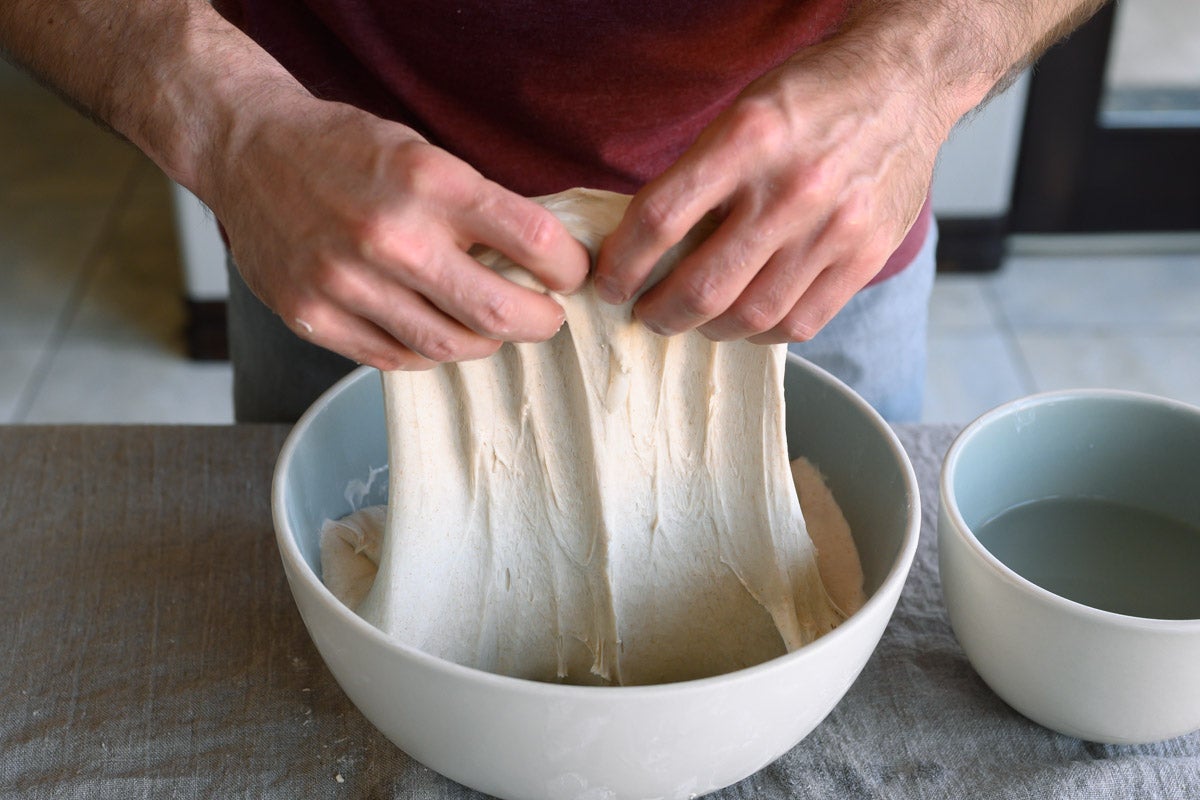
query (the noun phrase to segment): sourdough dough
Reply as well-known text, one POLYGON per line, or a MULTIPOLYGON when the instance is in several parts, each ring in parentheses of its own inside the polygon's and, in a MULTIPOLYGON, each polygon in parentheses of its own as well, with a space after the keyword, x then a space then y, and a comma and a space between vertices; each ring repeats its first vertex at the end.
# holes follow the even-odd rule
MULTIPOLYGON (((488 359, 383 375, 390 467, 386 528, 375 579, 356 609, 363 618, 401 641, 448 660, 493 672, 541 680, 646 684, 710 676, 755 664, 807 644, 843 618, 824 589, 789 472, 785 443, 782 382, 786 346, 763 347, 743 342, 713 343, 697 333, 661 338, 631 318, 631 305, 611 306, 596 299, 589 285, 573 296, 554 296, 567 312, 564 330, 544 344, 508 344, 488 359)), ((628 197, 605 192, 574 190, 541 200, 593 254, 624 212, 628 197)), ((528 284, 530 277, 491 251, 478 254, 480 260, 528 284)), ((661 276, 708 231, 697 230, 659 263, 661 276)))
MULTIPOLYGON (((865 601, 861 563, 846 519, 817 467, 802 456, 791 463, 791 471, 808 531, 817 549, 820 576, 834 605, 848 616, 857 612, 865 601)), ((386 505, 364 506, 341 519, 327 521, 321 530, 320 549, 323 581, 332 594, 351 609, 357 609, 375 579, 386 520, 386 505)))

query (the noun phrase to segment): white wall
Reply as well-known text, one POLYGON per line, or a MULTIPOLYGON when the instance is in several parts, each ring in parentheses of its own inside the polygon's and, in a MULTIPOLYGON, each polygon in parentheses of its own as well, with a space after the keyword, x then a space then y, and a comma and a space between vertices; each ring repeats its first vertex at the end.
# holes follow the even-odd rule
POLYGON ((1006 91, 960 122, 944 145, 935 170, 932 197, 934 213, 940 217, 1001 217, 1009 211, 1029 81, 1029 73, 1025 72, 1006 91))
POLYGON ((228 295, 228 280, 225 264, 225 249, 214 216, 192 193, 177 184, 171 183, 176 224, 184 268, 187 299, 195 301, 223 301, 228 295))

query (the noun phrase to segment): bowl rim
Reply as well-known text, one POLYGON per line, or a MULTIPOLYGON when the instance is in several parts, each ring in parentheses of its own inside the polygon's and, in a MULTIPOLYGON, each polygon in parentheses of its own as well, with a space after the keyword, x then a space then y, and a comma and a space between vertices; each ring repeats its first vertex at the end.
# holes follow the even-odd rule
POLYGON ((320 395, 299 419, 285 439, 273 469, 271 503, 276 542, 284 563, 297 578, 315 587, 316 599, 354 630, 377 644, 434 671, 511 691, 554 697, 578 697, 595 691, 632 700, 652 695, 684 695, 705 690, 717 683, 727 685, 761 679, 770 674, 790 667, 796 662, 813 659, 848 637, 868 618, 880 613, 890 616, 887 596, 894 592, 897 600, 911 569, 919 541, 921 525, 921 503, 916 475, 910 459, 892 428, 880 414, 847 385, 823 369, 789 351, 786 359, 813 373, 818 380, 831 385, 867 416, 869 423, 883 435, 889 452, 900 467, 908 504, 905 527, 897 554, 879 585, 861 608, 831 631, 799 649, 752 666, 714 676, 660 684, 601 686, 550 683, 494 673, 442 659, 398 640, 367 622, 335 597, 305 560, 287 522, 287 506, 290 492, 283 477, 306 431, 333 401, 352 384, 380 371, 367 365, 356 368, 320 395))
POLYGON ((1044 588, 1019 574, 994 555, 980 542, 962 514, 953 489, 953 478, 963 452, 982 431, 1000 420, 1036 407, 1082 401, 1095 401, 1158 406, 1196 417, 1196 423, 1200 426, 1200 408, 1179 400, 1132 390, 1095 387, 1082 387, 1034 393, 1005 402, 985 412, 966 425, 953 440, 943 461, 938 487, 941 507, 952 524, 950 533, 963 541, 969 552, 1001 580, 1039 601, 1071 616, 1097 623, 1161 634, 1200 633, 1200 619, 1166 619, 1137 616, 1099 609, 1070 599, 1044 588))

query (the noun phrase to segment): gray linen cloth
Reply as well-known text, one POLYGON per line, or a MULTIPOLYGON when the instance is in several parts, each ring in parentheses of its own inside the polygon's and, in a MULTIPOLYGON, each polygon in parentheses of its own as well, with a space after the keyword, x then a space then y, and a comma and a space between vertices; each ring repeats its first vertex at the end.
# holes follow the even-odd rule
MULTIPOLYGON (((0 798, 455 798, 477 796, 410 760, 371 727, 336 686, 311 644, 288 592, 273 539, 269 509, 269 476, 286 427, 242 426, 221 428, 129 427, 0 428, 0 712, 0 798)), ((714 798, 1200 798, 1200 733, 1142 747, 1099 746, 1055 734, 1019 716, 991 693, 970 668, 948 627, 937 576, 935 546, 936 474, 954 430, 947 427, 911 426, 898 429, 920 478, 924 521, 919 553, 895 616, 863 674, 826 721, 782 759, 714 798)))

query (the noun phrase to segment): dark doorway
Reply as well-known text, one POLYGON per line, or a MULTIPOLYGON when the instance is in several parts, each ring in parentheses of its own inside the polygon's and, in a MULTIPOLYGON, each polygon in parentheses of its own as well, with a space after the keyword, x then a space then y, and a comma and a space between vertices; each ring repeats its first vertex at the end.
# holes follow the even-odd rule
MULTIPOLYGON (((1200 230, 1200 69, 1156 86, 1153 75, 1132 86, 1113 84, 1110 67, 1117 49, 1113 42, 1129 11, 1125 3, 1105 6, 1092 20, 1040 59, 1032 77, 1010 219, 1011 232, 1047 233, 1200 230)), ((1200 38, 1200 28, 1184 23, 1188 30, 1174 30, 1168 26, 1182 24, 1160 12, 1156 18, 1136 23, 1166 26, 1162 32, 1188 38, 1189 45, 1200 38)))

